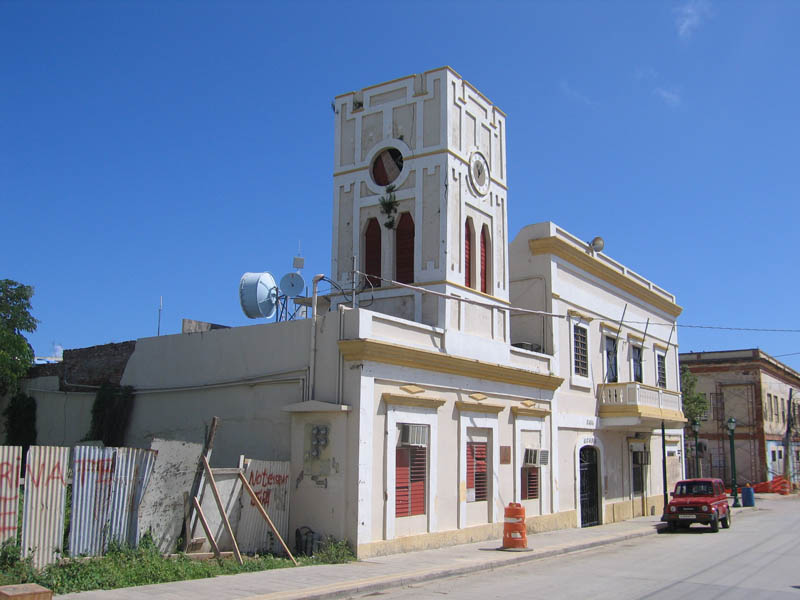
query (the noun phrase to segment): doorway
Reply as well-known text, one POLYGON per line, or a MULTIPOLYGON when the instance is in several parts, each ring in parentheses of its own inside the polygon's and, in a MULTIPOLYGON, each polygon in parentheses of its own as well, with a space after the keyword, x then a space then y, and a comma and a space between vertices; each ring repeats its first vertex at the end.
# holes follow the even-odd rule
POLYGON ((600 524, 598 472, 598 454, 596 448, 589 446, 585 446, 580 449, 579 456, 580 466, 579 470, 580 480, 580 493, 581 527, 595 526, 600 524))

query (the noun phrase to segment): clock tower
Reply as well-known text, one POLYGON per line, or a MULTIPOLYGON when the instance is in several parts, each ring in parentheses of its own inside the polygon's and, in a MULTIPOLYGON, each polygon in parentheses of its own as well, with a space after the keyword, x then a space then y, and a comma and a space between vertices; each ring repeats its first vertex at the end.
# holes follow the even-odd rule
MULTIPOLYGON (((351 289, 354 256, 358 270, 369 275, 357 278, 358 304, 373 310, 444 329, 452 340, 461 336, 477 336, 507 345, 509 337, 508 293, 506 149, 505 114, 449 66, 401 78, 335 97, 335 126, 332 275, 343 289, 351 289), (398 285, 404 284, 480 303, 459 302, 398 285)), ((347 301, 343 296, 333 297, 333 305, 347 301)))

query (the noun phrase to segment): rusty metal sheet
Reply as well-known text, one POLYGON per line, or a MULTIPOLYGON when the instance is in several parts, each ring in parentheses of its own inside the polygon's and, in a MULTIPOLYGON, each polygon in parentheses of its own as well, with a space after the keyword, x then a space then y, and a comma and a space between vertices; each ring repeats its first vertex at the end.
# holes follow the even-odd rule
POLYGON ((117 448, 116 453, 113 477, 112 506, 108 539, 117 541, 125 545, 134 546, 138 545, 138 518, 140 505, 154 468, 157 452, 153 450, 128 448, 117 448))
POLYGON ((0 545, 6 540, 15 537, 17 533, 21 459, 22 450, 20 446, 0 446, 0 545))
POLYGON ((76 446, 73 455, 73 463, 71 517, 69 541, 69 552, 72 557, 81 555, 96 556, 102 554, 107 542, 108 524, 111 514, 112 479, 116 449, 91 446, 76 446))
POLYGON ((33 567, 42 568, 58 560, 63 547, 67 476, 69 465, 70 448, 50 446, 33 446, 27 452, 22 530, 22 555, 32 554, 33 567))
MULTIPOLYGON (((245 476, 282 537, 286 541, 288 532, 289 512, 289 496, 290 492, 289 475, 290 462, 251 460, 245 471, 245 476)), ((241 516, 237 530, 237 541, 242 552, 262 553, 267 552, 282 554, 283 549, 258 510, 250 495, 243 489, 241 516)))

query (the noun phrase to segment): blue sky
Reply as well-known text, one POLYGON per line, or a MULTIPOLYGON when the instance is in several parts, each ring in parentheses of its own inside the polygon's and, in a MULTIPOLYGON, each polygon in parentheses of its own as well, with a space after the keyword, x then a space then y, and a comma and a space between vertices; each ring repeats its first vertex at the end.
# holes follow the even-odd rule
MULTIPOLYGON (((800 2, 668 2, 28 2, 4 0, 0 8, 0 276, 35 286, 34 314, 42 323, 30 339, 38 355, 52 355, 54 345, 72 348, 155 335, 160 295, 164 297, 162 333, 178 333, 182 317, 233 325, 249 324, 238 306, 238 280, 244 271, 288 272, 299 244, 307 276, 330 271, 333 144, 332 98, 340 93, 448 64, 508 113, 509 226, 513 236, 526 224, 551 220, 586 240, 601 234, 609 255, 674 293, 684 309, 679 324, 800 330, 796 253, 798 210, 800 2)), ((772 355, 800 352, 800 333, 744 332, 680 328, 681 351, 760 347, 772 355)), ((800 370, 800 354, 781 359, 800 370)))

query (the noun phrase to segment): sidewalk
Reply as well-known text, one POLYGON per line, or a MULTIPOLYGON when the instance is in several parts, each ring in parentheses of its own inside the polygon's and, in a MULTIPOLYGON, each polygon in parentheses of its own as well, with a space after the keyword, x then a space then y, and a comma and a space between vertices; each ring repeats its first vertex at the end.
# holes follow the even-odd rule
MULTIPOLYGON (((351 594, 377 591, 435 579, 509 566, 658 533, 661 525, 657 515, 613 524, 581 529, 568 529, 528 535, 529 552, 499 552, 500 541, 490 541, 374 558, 342 565, 327 565, 280 569, 206 579, 176 582, 104 591, 96 591, 59 595, 58 600, 95 600, 99 599, 144 600, 287 600, 336 598, 351 594)), ((736 508, 734 512, 734 521, 756 510, 752 508, 736 508)))

